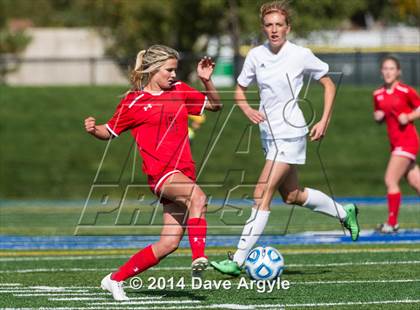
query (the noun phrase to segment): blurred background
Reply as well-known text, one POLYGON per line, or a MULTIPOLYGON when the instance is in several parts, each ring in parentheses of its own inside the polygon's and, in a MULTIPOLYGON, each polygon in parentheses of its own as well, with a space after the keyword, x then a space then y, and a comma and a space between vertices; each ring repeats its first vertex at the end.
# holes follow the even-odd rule
MULTIPOLYGON (((199 88, 194 68, 200 56, 211 55, 217 63, 213 79, 222 92, 225 109, 220 113, 207 113, 205 122, 193 126, 192 149, 200 172, 198 181, 212 199, 216 214, 224 202, 235 209, 248 204, 264 160, 260 146, 258 128, 251 125, 234 106, 232 90, 248 50, 263 42, 259 19, 259 6, 266 1, 226 0, 0 0, 0 139, 0 233, 29 234, 72 233, 82 210, 91 203, 100 204, 103 211, 114 212, 122 198, 140 202, 139 196, 154 199, 150 192, 127 192, 127 185, 146 184, 130 135, 126 134, 109 144, 94 139, 84 132, 83 119, 92 114, 101 124, 108 120, 125 91, 130 87, 127 78, 138 51, 154 44, 166 44, 180 51, 182 57, 177 77, 199 88), (110 185, 115 186, 112 193, 108 193, 110 185)), ((420 0, 354 0, 350 1, 312 0, 290 1, 293 11, 290 41, 311 48, 318 57, 330 64, 333 79, 340 85, 332 122, 321 149, 317 143, 309 144, 308 164, 301 168, 301 184, 321 189, 342 199, 360 199, 381 204, 382 208, 365 218, 366 227, 371 227, 385 218, 385 208, 383 176, 390 153, 385 128, 374 123, 372 117, 372 91, 381 84, 379 65, 382 56, 392 53, 401 60, 404 82, 420 90, 420 0)), ((414 192, 404 184, 403 190, 408 206, 402 213, 402 223, 417 228, 420 218, 419 201, 414 192)), ((313 107, 319 116, 322 111, 322 91, 315 83, 309 88, 308 97, 315 106, 301 106, 308 118, 313 107)), ((258 104, 257 88, 250 88, 249 99, 254 104, 258 104)), ((311 228, 320 229, 329 226, 321 219, 311 228)), ((302 222, 295 224, 296 230, 309 228, 302 222)), ((234 221, 244 223, 244 215, 234 221)))

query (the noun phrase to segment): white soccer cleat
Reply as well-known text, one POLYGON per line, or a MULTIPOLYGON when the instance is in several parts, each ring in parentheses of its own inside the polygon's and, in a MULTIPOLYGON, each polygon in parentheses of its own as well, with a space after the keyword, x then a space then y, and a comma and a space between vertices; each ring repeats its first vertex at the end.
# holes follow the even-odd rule
POLYGON ((101 288, 108 291, 112 293, 114 300, 121 301, 128 301, 129 299, 124 291, 123 286, 123 281, 119 282, 111 279, 111 274, 113 273, 110 273, 102 279, 101 284, 101 288))
POLYGON ((199 257, 193 261, 191 265, 192 271, 192 277, 201 277, 204 271, 208 266, 208 259, 205 257, 199 257))
POLYGON ((385 222, 385 223, 378 225, 376 229, 377 232, 385 234, 392 234, 397 233, 399 229, 399 225, 397 224, 393 226, 385 222))

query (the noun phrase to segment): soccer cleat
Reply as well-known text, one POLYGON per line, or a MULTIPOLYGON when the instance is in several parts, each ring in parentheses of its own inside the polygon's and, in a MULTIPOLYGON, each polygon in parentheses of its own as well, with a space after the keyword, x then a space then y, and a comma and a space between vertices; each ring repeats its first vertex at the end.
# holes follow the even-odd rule
POLYGON ((234 261, 233 261, 231 256, 229 252, 228 256, 229 258, 220 262, 213 261, 210 263, 213 268, 223 274, 225 274, 233 276, 238 276, 240 275, 242 270, 240 266, 234 261))
POLYGON ((344 208, 347 214, 346 218, 345 218, 343 223, 345 228, 349 230, 351 237, 352 241, 357 241, 359 237, 360 229, 360 228, 357 217, 359 212, 357 206, 354 204, 349 204, 344 206, 344 208))
POLYGON ((204 271, 208 266, 208 259, 205 257, 199 257, 193 261, 191 265, 192 271, 192 277, 201 277, 204 271))
POLYGON ((108 291, 112 293, 114 300, 121 301, 128 301, 129 299, 126 295, 123 288, 123 281, 117 282, 119 281, 112 280, 111 277, 112 273, 110 273, 102 279, 101 284, 101 288, 108 291))
POLYGON ((378 225, 378 227, 376 229, 377 232, 385 234, 390 234, 397 233, 399 229, 399 225, 397 224, 393 226, 388 224, 389 223, 385 223, 378 225))

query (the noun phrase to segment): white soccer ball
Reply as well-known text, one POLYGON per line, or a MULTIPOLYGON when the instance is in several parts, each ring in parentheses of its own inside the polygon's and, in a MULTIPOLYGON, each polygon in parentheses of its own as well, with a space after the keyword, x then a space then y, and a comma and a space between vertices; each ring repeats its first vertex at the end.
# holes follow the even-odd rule
POLYGON ((282 256, 278 250, 272 247, 256 247, 249 253, 246 259, 245 264, 245 269, 250 278, 257 280, 271 280, 275 279, 281 275, 283 271, 284 267, 284 260, 282 256))

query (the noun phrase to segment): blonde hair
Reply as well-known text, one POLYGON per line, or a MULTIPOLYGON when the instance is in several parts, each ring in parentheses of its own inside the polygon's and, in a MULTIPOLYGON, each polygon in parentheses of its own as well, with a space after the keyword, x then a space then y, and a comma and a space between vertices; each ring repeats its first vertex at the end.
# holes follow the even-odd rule
POLYGON ((275 12, 282 14, 285 18, 287 25, 290 25, 291 20, 291 16, 290 9, 288 3, 288 1, 274 1, 272 2, 268 2, 263 4, 260 8, 260 17, 261 23, 264 23, 264 17, 268 14, 275 12))
POLYGON ((137 54, 135 66, 131 73, 130 80, 133 86, 133 90, 140 90, 149 83, 151 76, 163 65, 166 60, 171 59, 179 59, 179 53, 175 50, 169 47, 162 45, 151 45, 147 50, 142 50, 137 54))

